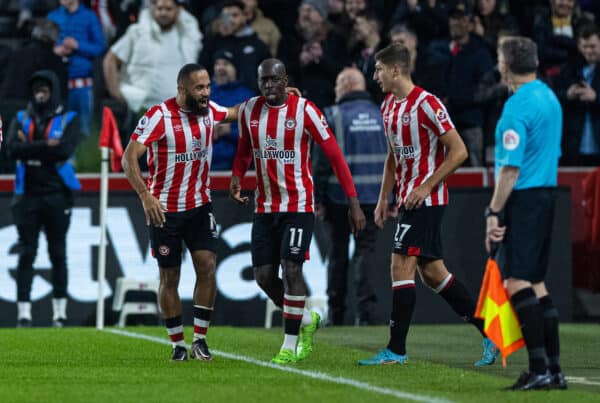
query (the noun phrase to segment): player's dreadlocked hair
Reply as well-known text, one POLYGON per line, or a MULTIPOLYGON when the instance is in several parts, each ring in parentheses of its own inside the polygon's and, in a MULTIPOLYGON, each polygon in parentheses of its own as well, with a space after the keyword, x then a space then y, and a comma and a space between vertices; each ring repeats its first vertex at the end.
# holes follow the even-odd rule
POLYGON ((181 68, 177 76, 177 83, 180 84, 185 80, 189 79, 190 76, 193 72, 205 70, 207 69, 203 66, 199 64, 193 63, 188 63, 181 68))
POLYGON ((508 37, 501 42, 499 51, 502 55, 507 66, 510 72, 519 75, 533 73, 537 70, 538 64, 538 49, 536 43, 532 40, 525 37, 516 36, 514 37, 508 37))
POLYGON ((408 49, 403 44, 397 43, 392 43, 375 54, 375 59, 380 62, 386 65, 397 65, 401 68, 402 74, 408 75, 410 71, 410 54, 408 49))

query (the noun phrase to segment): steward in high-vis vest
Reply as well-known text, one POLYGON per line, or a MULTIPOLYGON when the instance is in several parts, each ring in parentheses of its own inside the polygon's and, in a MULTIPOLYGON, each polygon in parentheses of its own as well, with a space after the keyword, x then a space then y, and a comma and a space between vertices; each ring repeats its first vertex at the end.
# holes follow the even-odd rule
POLYGON ((33 277, 33 264, 37 251, 39 234, 42 229, 47 239, 49 256, 52 266, 53 300, 53 326, 62 327, 66 321, 67 287, 66 241, 73 203, 73 191, 80 189, 80 184, 76 177, 71 159, 80 138, 79 120, 75 112, 66 111, 61 100, 60 84, 56 75, 48 69, 34 72, 28 83, 31 96, 29 104, 25 110, 19 111, 11 123, 7 136, 7 146, 9 157, 16 161, 15 189, 12 210, 19 237, 19 257, 17 269, 17 298, 18 308, 17 327, 27 327, 32 325, 30 296, 33 277))
POLYGON ((354 254, 349 262, 348 254, 350 230, 347 215, 348 208, 340 186, 329 165, 316 147, 314 151, 315 193, 319 215, 324 219, 331 239, 331 244, 328 254, 328 285, 327 289, 330 321, 332 325, 345 325, 348 272, 353 272, 357 303, 354 323, 360 325, 374 324, 377 320, 374 316, 377 298, 371 281, 377 274, 372 265, 377 233, 373 212, 378 199, 381 185, 381 175, 387 151, 387 145, 379 106, 374 103, 366 89, 365 78, 357 68, 346 68, 339 73, 336 82, 336 104, 324 110, 327 122, 334 134, 351 172, 361 206, 367 219, 367 225, 356 240, 354 254))

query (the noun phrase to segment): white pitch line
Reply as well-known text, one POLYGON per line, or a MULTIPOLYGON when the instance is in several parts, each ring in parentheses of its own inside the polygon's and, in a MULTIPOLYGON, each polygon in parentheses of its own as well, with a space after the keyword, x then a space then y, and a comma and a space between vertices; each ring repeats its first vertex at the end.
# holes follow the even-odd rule
MULTIPOLYGON (((452 401, 446 399, 410 393, 399 390, 375 386, 368 383, 355 380, 350 378, 338 377, 319 372, 306 370, 283 366, 249 357, 211 349, 212 354, 233 360, 241 361, 286 372, 292 373, 323 381, 346 385, 370 392, 386 395, 418 402, 437 403, 452 403, 452 401)), ((170 345, 171 343, 165 339, 138 333, 115 329, 104 329, 108 332, 119 335, 153 342, 163 344, 170 345)))
POLYGON ((569 383, 573 383, 585 385, 589 385, 600 386, 600 382, 589 380, 585 377, 584 377, 567 376, 566 379, 569 383))

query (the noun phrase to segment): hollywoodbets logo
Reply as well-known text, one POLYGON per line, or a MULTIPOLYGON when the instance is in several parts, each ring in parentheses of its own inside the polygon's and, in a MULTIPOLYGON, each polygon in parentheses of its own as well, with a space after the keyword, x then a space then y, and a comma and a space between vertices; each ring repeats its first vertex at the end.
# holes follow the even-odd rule
POLYGON ((264 149, 254 149, 253 153, 255 159, 276 160, 280 161, 285 164, 292 164, 295 162, 296 154, 296 150, 284 150, 278 149, 277 139, 267 136, 264 145, 264 149))

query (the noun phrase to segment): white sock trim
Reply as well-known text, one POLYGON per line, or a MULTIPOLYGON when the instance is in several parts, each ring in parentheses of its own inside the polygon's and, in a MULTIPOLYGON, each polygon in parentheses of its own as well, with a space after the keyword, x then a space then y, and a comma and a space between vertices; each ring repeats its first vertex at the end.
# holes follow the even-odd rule
POLYGON ((439 294, 446 286, 449 283, 453 276, 452 273, 449 273, 448 275, 437 288, 433 289, 435 293, 439 294))
POLYGON ((406 285, 415 284, 415 281, 413 280, 402 280, 398 281, 393 281, 392 284, 392 288, 406 285))
POLYGON ((296 350, 296 347, 297 343, 298 335, 294 335, 284 334, 284 340, 281 349, 287 349, 292 350, 295 354, 296 350))
POLYGON ((198 308, 212 311, 215 309, 212 307, 208 307, 200 305, 194 305, 195 308, 198 308))

